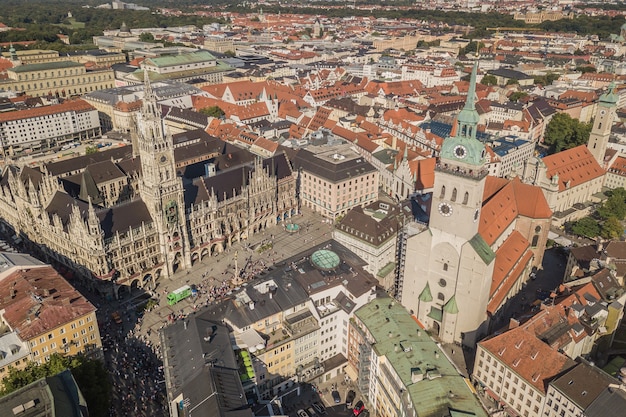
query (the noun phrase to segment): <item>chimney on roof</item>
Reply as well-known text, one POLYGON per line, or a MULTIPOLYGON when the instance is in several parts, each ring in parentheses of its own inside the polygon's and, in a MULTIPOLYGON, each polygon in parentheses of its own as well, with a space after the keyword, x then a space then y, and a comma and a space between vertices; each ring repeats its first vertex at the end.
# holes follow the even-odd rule
POLYGON ((513 329, 519 327, 520 323, 519 320, 518 320, 514 318, 510 318, 509 329, 513 329))

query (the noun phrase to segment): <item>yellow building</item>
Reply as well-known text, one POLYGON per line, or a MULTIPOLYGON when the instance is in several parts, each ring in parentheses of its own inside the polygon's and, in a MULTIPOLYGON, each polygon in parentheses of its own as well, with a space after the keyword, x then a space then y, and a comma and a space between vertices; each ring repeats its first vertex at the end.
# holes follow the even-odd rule
POLYGON ((6 90, 18 93, 25 93, 31 96, 43 96, 49 94, 57 94, 64 97, 84 94, 89 92, 109 88, 113 88, 115 83, 113 70, 109 69, 93 71, 87 71, 84 64, 68 61, 21 65, 7 70, 8 79, 0 81, 0 90, 6 90))
POLYGON ((0 265, 5 265, 0 273, 0 327, 5 333, 0 339, 12 333, 18 336, 20 344, 13 343, 13 350, 17 349, 22 356, 0 368, 0 377, 7 373, 11 366, 25 367, 27 359, 43 363, 54 353, 65 355, 75 355, 81 353, 100 356, 102 345, 95 312, 96 308, 76 290, 54 269, 49 265, 44 264, 27 255, 8 253, 0 253, 0 265))

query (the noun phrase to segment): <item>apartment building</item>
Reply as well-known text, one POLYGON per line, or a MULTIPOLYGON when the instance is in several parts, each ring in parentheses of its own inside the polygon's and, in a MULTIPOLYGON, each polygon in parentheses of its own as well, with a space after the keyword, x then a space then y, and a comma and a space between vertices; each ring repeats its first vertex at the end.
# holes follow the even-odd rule
POLYGON ((60 275, 51 267, 25 254, 0 253, 0 327, 6 332, 1 339, 0 346, 8 342, 8 352, 1 348, 3 352, 0 370, 0 376, 5 376, 10 367, 23 367, 31 360, 41 363, 48 360, 51 354, 73 355, 84 353, 100 356, 102 345, 95 312, 96 308, 77 291, 60 275))
POLYGON ((508 415, 513 416, 535 417, 542 415, 546 395, 547 385, 553 378, 575 366, 575 362, 537 338, 535 334, 523 327, 518 327, 496 336, 479 342, 477 346, 473 377, 489 396, 496 400, 508 415))
POLYGON ((403 225, 403 221, 411 216, 410 206, 398 206, 380 201, 377 201, 365 207, 356 207, 349 211, 344 218, 340 220, 333 232, 333 238, 356 254, 368 264, 363 268, 373 275, 377 277, 383 288, 390 289, 393 284, 392 274, 395 270, 397 235, 403 225))
MULTIPOLYGON (((619 381, 598 368, 580 358, 577 365, 566 373, 550 382, 548 386, 545 405, 542 415, 549 417, 570 417, 593 416, 588 411, 594 409, 594 402, 604 408, 615 410, 623 410, 626 393, 619 381), (621 391, 621 406, 615 400, 607 404, 601 397, 604 391, 621 391)), ((608 417, 611 413, 603 415, 608 417)))
POLYGON ((0 115, 0 144, 3 150, 21 151, 25 149, 36 149, 71 142, 77 140, 86 140, 101 135, 100 121, 97 110, 85 101, 80 99, 66 101, 60 104, 2 113, 0 115))
POLYGON ((228 299, 210 308, 202 316, 216 320, 223 320, 230 327, 237 349, 247 351, 251 358, 251 376, 249 382, 244 383, 245 394, 268 399, 286 392, 300 382, 320 382, 341 374, 346 370, 348 350, 348 323, 355 309, 365 304, 371 298, 376 286, 376 280, 361 270, 362 262, 344 247, 331 240, 316 249, 302 253, 280 263, 280 267, 252 281, 245 287, 237 291, 228 299))
POLYGON ((471 415, 477 417, 487 416, 479 401, 470 388, 463 376, 459 374, 440 348, 418 324, 406 309, 390 298, 384 297, 374 299, 356 311, 350 326, 350 344, 352 349, 350 365, 358 375, 357 383, 361 392, 365 395, 371 414, 382 417, 432 417, 444 415, 471 415))
POLYGON ((379 172, 360 155, 351 149, 350 145, 339 145, 328 147, 310 147, 298 151, 293 161, 295 168, 299 170, 300 186, 300 197, 303 205, 330 219, 334 219, 345 214, 353 207, 371 204, 377 197, 379 182, 379 172))

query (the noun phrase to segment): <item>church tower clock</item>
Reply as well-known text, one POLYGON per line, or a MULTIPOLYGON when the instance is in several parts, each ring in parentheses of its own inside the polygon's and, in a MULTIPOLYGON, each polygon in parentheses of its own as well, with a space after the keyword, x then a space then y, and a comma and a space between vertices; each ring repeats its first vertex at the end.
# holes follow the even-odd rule
POLYGON ((176 269, 190 267, 191 263, 184 208, 184 191, 181 177, 177 177, 174 155, 174 148, 172 136, 166 131, 154 91, 151 86, 148 76, 148 71, 144 71, 145 94, 141 110, 137 116, 137 143, 142 169, 142 180, 139 185, 139 193, 149 210, 158 230, 162 253, 166 254, 166 270, 169 277, 176 269))
POLYGON ((479 115, 475 108, 476 92, 476 79, 477 65, 475 64, 472 71, 468 93, 465 106, 458 115, 454 135, 445 139, 440 152, 440 160, 435 169, 436 170, 429 228, 443 231, 467 240, 471 239, 478 231, 478 223, 485 180, 488 172, 485 168, 485 145, 476 138, 479 115))
POLYGON ((613 81, 609 86, 608 91, 604 94, 600 96, 598 103, 593 125, 587 146, 589 150, 603 168, 605 168, 604 158, 611 131, 612 124, 615 119, 617 104, 619 98, 615 91, 615 84, 613 81))

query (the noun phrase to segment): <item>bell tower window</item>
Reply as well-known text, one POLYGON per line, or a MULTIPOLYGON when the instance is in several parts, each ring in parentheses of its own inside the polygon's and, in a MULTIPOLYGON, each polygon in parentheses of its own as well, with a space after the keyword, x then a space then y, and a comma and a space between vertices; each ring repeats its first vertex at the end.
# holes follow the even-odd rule
POLYGON ((451 201, 454 202, 456 201, 457 195, 457 190, 455 187, 452 192, 451 201))
POLYGON ((464 205, 467 205, 468 203, 469 197, 469 193, 467 192, 465 192, 463 202, 464 205))

